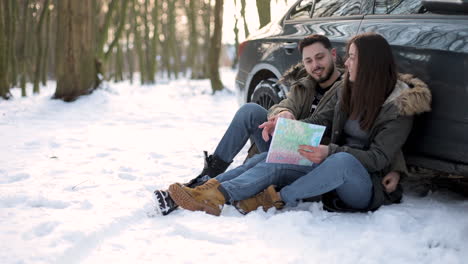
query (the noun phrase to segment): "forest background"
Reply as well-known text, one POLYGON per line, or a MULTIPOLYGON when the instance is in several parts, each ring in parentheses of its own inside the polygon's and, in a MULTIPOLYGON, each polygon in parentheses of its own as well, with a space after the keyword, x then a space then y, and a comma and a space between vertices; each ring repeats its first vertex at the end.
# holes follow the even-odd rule
POLYGON ((2 0, 0 4, 0 97, 8 100, 11 96, 10 89, 20 88, 22 96, 27 96, 26 82, 33 83, 33 93, 39 93, 41 86, 45 86, 48 79, 57 80, 57 86, 53 98, 72 101, 99 88, 103 80, 119 82, 123 80, 138 81, 142 84, 154 84, 161 78, 177 79, 182 76, 194 79, 210 79, 213 92, 223 89, 223 84, 219 76, 219 65, 236 67, 237 61, 237 51, 241 42, 248 38, 250 33, 266 25, 275 17, 281 16, 294 1, 282 0, 258 0, 254 1, 238 0, 79 0, 2 0))

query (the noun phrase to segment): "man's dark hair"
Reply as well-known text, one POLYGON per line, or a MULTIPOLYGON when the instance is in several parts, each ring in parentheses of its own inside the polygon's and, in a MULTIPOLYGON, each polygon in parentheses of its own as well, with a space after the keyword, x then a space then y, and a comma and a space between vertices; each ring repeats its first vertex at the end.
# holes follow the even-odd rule
POLYGON ((317 34, 313 34, 306 37, 299 42, 299 48, 301 55, 302 53, 304 48, 310 45, 317 43, 321 43, 324 47, 328 49, 332 49, 332 46, 329 39, 326 36, 317 34))

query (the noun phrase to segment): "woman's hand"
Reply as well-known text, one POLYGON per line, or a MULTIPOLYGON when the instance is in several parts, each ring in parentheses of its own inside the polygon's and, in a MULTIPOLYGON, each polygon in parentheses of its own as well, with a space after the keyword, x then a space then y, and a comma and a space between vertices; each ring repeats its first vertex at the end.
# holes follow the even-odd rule
POLYGON ((396 190, 398 184, 400 179, 400 175, 398 172, 394 171, 393 171, 389 173, 382 179, 382 184, 384 187, 386 192, 389 193, 390 193, 396 190))
POLYGON ((326 145, 320 145, 316 147, 315 147, 308 145, 300 145, 298 151, 302 156, 314 163, 318 164, 320 163, 328 157, 329 151, 328 146, 326 145))

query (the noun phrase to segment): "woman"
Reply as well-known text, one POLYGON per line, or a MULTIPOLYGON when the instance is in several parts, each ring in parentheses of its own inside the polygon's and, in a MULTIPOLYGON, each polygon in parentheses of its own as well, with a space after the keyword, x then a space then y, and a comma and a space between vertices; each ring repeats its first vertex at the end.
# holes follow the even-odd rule
MULTIPOLYGON (((303 198, 333 193, 345 209, 360 211, 375 210, 382 205, 399 200, 401 193, 395 198, 382 186, 382 176, 389 172, 392 161, 397 157, 411 129, 414 115, 430 110, 431 93, 424 84, 416 82, 417 86, 412 88, 398 79, 392 51, 387 41, 380 35, 373 33, 366 33, 352 37, 347 46, 347 59, 345 63, 347 70, 342 87, 338 87, 333 99, 314 116, 302 121, 323 125, 332 131, 330 145, 308 146, 300 146, 299 153, 313 162, 313 166, 265 163, 266 153, 256 155, 244 165, 222 174, 202 185, 193 189, 177 184, 170 185, 169 191, 171 196, 177 204, 183 208, 195 211, 200 210, 218 216, 224 203, 233 203, 243 212, 249 212, 261 205, 265 209, 272 207, 280 208, 285 204, 294 206, 303 198), (273 185, 280 189, 278 193, 273 185)), ((274 124, 265 123, 264 127, 265 137, 274 124)), ((399 179, 391 179, 391 185, 397 186, 399 179)))

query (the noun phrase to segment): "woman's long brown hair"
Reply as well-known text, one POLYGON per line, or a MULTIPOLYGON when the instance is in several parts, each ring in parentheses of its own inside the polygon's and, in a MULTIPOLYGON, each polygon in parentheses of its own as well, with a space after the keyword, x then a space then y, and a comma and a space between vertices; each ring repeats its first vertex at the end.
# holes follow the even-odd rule
POLYGON ((396 67, 390 45, 382 36, 374 33, 366 33, 357 35, 350 40, 347 45, 347 54, 352 43, 355 45, 357 52, 357 74, 356 79, 353 83, 349 81, 348 73, 346 73, 341 100, 342 109, 348 113, 350 119, 358 120, 362 129, 368 131, 372 126, 383 104, 394 88, 397 80, 397 76, 396 67))

